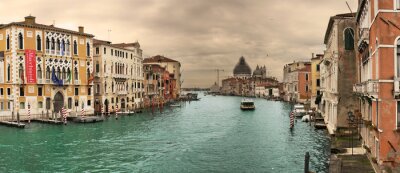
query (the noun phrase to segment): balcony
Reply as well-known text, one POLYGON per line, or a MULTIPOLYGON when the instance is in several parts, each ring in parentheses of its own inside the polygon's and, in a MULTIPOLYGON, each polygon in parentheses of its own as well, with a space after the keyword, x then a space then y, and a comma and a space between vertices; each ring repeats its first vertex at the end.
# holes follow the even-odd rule
POLYGON ((359 32, 360 32, 359 35, 360 35, 359 40, 357 44, 359 48, 363 47, 362 45, 363 43, 367 43, 368 45, 369 39, 369 29, 367 28, 361 28, 359 32))
POLYGON ((81 81, 79 80, 74 80, 74 84, 76 85, 80 85, 81 83, 81 81))
POLYGON ((377 80, 373 80, 369 79, 368 81, 365 81, 361 83, 357 84, 356 83, 353 87, 353 92, 362 96, 367 96, 371 97, 378 98, 379 88, 379 81, 377 80))
POLYGON ((127 91, 117 91, 117 94, 120 95, 127 95, 127 91))

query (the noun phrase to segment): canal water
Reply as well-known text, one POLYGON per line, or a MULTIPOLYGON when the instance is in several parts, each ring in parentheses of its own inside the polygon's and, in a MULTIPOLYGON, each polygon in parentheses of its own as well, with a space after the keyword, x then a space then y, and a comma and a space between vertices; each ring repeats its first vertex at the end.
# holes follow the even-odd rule
POLYGON ((302 172, 304 167, 304 152, 310 152, 311 158, 311 170, 318 172, 327 172, 329 152, 329 139, 325 131, 315 130, 306 123, 298 121, 293 131, 289 131, 289 112, 291 107, 288 103, 268 101, 263 99, 255 99, 256 110, 244 112, 239 109, 241 97, 209 96, 200 95, 201 101, 186 103, 180 108, 165 108, 163 113, 158 112, 154 113, 146 112, 132 116, 121 117, 117 120, 111 118, 102 123, 90 124, 77 124, 71 123, 66 126, 62 126, 32 123, 24 129, 18 129, 6 127, 0 127, 0 172, 192 172, 282 172, 293 173, 302 172))

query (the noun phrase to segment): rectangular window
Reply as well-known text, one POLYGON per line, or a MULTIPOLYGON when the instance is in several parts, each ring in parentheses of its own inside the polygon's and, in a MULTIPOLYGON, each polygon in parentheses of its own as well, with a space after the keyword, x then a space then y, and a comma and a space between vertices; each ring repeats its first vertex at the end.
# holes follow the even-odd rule
POLYGON ((379 130, 379 101, 376 101, 376 126, 379 130))
POLYGON ((25 109, 25 102, 20 102, 20 109, 25 109))
POLYGON ((98 56, 99 52, 99 47, 96 47, 96 53, 98 56))
POLYGON ((20 87, 20 96, 24 96, 24 87, 20 87))
POLYGON ((305 87, 306 92, 308 92, 309 89, 307 85, 305 87))
POLYGON ((7 105, 7 109, 9 110, 13 109, 11 107, 11 101, 8 101, 7 105))
POLYGON ((0 102, 0 109, 3 110, 4 110, 4 103, 2 102, 0 102))
POLYGON ((316 66, 316 71, 320 71, 320 65, 318 63, 316 66))
POLYGON ((91 95, 91 88, 89 86, 88 91, 88 95, 91 95))
POLYGON ((104 48, 104 54, 106 54, 106 48, 104 48))
POLYGON ((308 80, 308 74, 305 74, 305 78, 307 82, 308 80))
POLYGON ((79 94, 79 88, 77 86, 75 89, 75 95, 78 96, 79 94))
POLYGON ((11 89, 9 88, 7 88, 7 94, 8 96, 11 95, 11 89))
POLYGON ((72 107, 72 98, 70 96, 68 99, 68 109, 71 109, 72 107))
POLYGON ((0 88, 0 95, 4 95, 3 90, 3 88, 0 88))
POLYGON ((97 61, 96 66, 96 73, 99 73, 100 69, 99 63, 97 61))
POLYGON ((113 57, 113 49, 111 49, 111 54, 113 57))
POLYGON ((319 87, 320 87, 320 79, 317 79, 316 82, 316 86, 319 87))
POLYGON ((39 87, 38 90, 38 96, 42 96, 43 95, 42 90, 43 90, 42 87, 39 87))
POLYGON ((40 101, 38 103, 38 108, 43 108, 43 103, 44 102, 40 101))
POLYGON ((88 106, 91 106, 91 100, 88 100, 87 103, 88 106))

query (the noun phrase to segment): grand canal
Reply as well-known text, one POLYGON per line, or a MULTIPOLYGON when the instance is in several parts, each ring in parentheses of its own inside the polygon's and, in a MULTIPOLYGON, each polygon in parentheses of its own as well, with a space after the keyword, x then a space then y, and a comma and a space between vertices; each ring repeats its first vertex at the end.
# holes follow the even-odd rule
POLYGON ((90 124, 75 124, 71 123, 66 126, 59 126, 33 123, 23 130, 6 127, 0 127, 0 172, 134 172, 283 172, 294 173, 303 171, 304 157, 305 152, 310 152, 311 158, 311 170, 318 172, 327 172, 327 163, 329 155, 329 139, 325 131, 316 131, 306 123, 298 121, 293 132, 289 130, 289 116, 290 106, 286 103, 255 99, 257 110, 244 112, 239 109, 241 97, 206 96, 198 95, 202 97, 201 101, 188 103, 180 108, 165 108, 163 113, 157 112, 153 114, 149 112, 123 117, 117 120, 111 118, 102 123, 90 124))

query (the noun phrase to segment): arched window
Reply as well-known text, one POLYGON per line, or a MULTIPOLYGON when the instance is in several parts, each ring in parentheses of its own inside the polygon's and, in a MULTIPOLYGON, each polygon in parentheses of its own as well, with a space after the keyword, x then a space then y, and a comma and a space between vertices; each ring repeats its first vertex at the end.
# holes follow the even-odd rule
POLYGON ((106 71, 106 64, 104 64, 104 74, 106 71))
POLYGON ((112 92, 114 92, 114 82, 112 82, 112 92))
POLYGON ((19 33, 18 36, 18 47, 19 49, 23 49, 23 37, 22 33, 19 33))
POLYGON ((90 76, 90 71, 91 70, 87 69, 87 80, 89 80, 90 76))
POLYGON ((40 65, 38 65, 37 72, 37 77, 38 79, 42 79, 42 70, 40 65))
POLYGON ((88 58, 90 55, 90 46, 89 41, 86 46, 87 54, 88 58))
POLYGON ((42 46, 41 39, 40 35, 37 35, 37 44, 36 42, 37 46, 37 50, 40 51, 42 50, 41 47, 42 46))
POLYGON ((77 44, 76 40, 74 40, 73 47, 74 55, 77 55, 78 54, 77 50, 78 52, 77 48, 77 44))
POLYGON ((67 78, 69 82, 71 79, 71 71, 69 67, 67 70, 67 78))
POLYGON ((10 81, 11 71, 11 69, 9 68, 11 68, 10 65, 11 64, 8 64, 7 69, 7 81, 10 81))
POLYGON ((56 49, 58 55, 60 52, 60 45, 61 43, 59 39, 57 39, 56 45, 56 49))
POLYGON ((344 35, 345 39, 344 37, 345 44, 345 50, 354 50, 354 33, 353 29, 349 28, 347 28, 346 30, 345 28, 344 35))
POLYGON ((107 83, 105 83, 104 88, 104 93, 107 93, 107 83))
POLYGON ((76 67, 74 70, 74 79, 77 80, 79 79, 78 74, 78 69, 76 67))
POLYGON ((55 41, 53 37, 51 40, 51 50, 55 50, 55 41))
POLYGON ((19 74, 19 77, 23 82, 24 78, 24 69, 22 63, 19 65, 19 72, 18 70, 19 74))
POLYGON ((61 78, 62 80, 61 69, 59 66, 57 69, 57 76, 60 80, 61 78))
POLYGON ((65 42, 63 39, 61 42, 61 55, 63 56, 65 53, 65 42))
POLYGON ((70 44, 69 40, 67 40, 66 45, 66 52, 68 52, 69 54, 70 50, 70 44))
POLYGON ((63 80, 67 79, 66 76, 66 72, 65 68, 62 68, 62 79, 65 79, 63 80))
POLYGON ((6 43, 7 41, 6 45, 8 51, 10 48, 10 38, 8 34, 7 36, 7 37, 6 43))
POLYGON ((50 48, 50 41, 48 37, 46 37, 46 50, 49 50, 50 48))
POLYGON ((50 79, 51 73, 50 68, 51 67, 47 66, 46 71, 46 79, 50 79))

